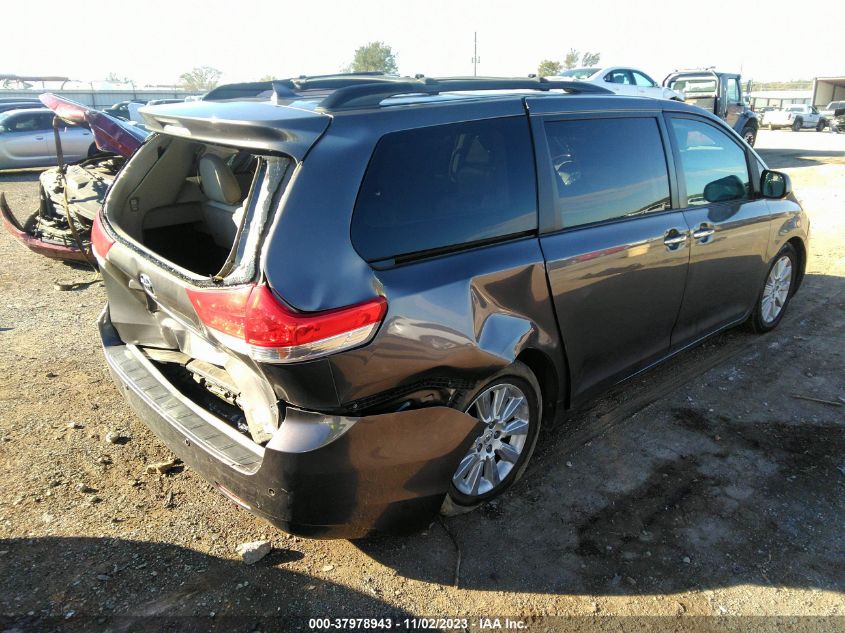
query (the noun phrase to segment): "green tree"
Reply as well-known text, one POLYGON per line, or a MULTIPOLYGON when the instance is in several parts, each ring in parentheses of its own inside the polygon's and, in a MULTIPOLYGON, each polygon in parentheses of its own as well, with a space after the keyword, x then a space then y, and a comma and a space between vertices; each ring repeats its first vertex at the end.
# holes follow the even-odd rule
POLYGON ((562 69, 562 65, 560 61, 545 59, 539 63, 537 73, 539 77, 558 75, 562 69))
POLYGON ((369 72, 378 71, 390 74, 398 74, 398 66, 396 60, 396 55, 390 46, 385 43, 380 41, 375 41, 367 44, 356 49, 352 62, 346 69, 349 72, 369 72))
POLYGON ((594 67, 598 65, 600 61, 601 53, 596 53, 584 52, 581 58, 581 65, 585 67, 594 67))
POLYGON ((198 92, 207 91, 217 86, 222 72, 214 68, 206 66, 196 67, 190 71, 186 72, 181 75, 179 84, 184 90, 192 92, 198 92))
POLYGON ((258 81, 265 82, 270 81, 274 81, 278 79, 275 75, 269 74, 261 77, 258 81))
POLYGON ((580 53, 575 49, 571 49, 566 55, 564 59, 563 66, 566 69, 570 69, 575 68, 578 64, 580 53))

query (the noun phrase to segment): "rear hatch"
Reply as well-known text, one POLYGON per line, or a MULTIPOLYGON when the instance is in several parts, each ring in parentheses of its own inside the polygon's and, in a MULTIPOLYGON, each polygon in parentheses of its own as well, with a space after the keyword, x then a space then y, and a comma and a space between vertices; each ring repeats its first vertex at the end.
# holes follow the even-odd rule
POLYGON ((196 103, 160 106, 143 111, 149 128, 155 132, 119 173, 95 222, 92 240, 107 289, 110 319, 123 342, 139 348, 157 368, 182 393, 259 443, 265 443, 278 425, 278 402, 244 334, 251 329, 245 318, 246 304, 274 298, 262 277, 259 262, 262 243, 305 154, 327 128, 331 119, 323 114, 266 103, 196 103))

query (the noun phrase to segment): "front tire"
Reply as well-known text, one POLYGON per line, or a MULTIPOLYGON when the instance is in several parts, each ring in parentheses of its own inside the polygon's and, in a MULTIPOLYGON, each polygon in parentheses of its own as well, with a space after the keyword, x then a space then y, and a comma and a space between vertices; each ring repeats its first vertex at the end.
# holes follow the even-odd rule
POLYGON ((818 132, 822 132, 825 128, 826 125, 824 120, 820 120, 817 125, 816 127, 816 131, 818 132))
POLYGON ((749 146, 753 147, 756 140, 757 128, 750 125, 743 128, 741 135, 746 142, 749 146))
POLYGON ((517 360, 475 392, 465 397, 463 410, 478 420, 477 435, 453 476, 449 494, 450 505, 469 508, 500 495, 524 474, 536 444, 541 422, 541 392, 535 376, 527 366, 517 360))
POLYGON ((750 322, 753 330, 759 333, 767 332, 777 327, 784 315, 794 290, 797 276, 797 254, 793 246, 787 243, 777 254, 770 265, 763 287, 760 292, 750 322))

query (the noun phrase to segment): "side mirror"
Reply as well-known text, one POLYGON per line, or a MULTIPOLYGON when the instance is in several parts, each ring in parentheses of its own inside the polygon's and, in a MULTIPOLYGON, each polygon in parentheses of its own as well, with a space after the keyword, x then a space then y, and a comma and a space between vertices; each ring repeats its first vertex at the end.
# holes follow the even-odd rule
POLYGON ((792 193, 791 181, 788 175, 784 173, 770 170, 764 170, 761 175, 760 187, 763 198, 772 199, 782 199, 792 193))

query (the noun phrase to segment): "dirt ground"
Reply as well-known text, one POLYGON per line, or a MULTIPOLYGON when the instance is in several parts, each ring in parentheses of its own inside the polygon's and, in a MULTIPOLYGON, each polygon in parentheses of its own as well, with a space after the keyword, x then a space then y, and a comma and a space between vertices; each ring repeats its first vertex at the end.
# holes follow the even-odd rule
MULTIPOLYGON (((538 451, 525 477, 499 500, 466 515, 435 522, 419 535, 356 541, 315 541, 290 537, 233 506, 188 468, 161 475, 146 474, 146 465, 170 457, 161 444, 129 410, 108 378, 94 322, 106 299, 102 287, 88 271, 41 259, 0 233, 0 630, 39 631, 53 628, 137 630, 308 630, 310 617, 467 617, 470 629, 482 628, 484 617, 509 617, 534 630, 674 630, 691 624, 736 626, 732 630, 845 630, 845 312, 845 135, 763 130, 757 147, 772 168, 785 168, 812 219, 811 257, 806 280, 779 329, 762 337, 741 329, 728 332, 615 390, 543 432, 538 451), (236 545, 271 538, 274 552, 253 567, 239 561, 236 545), (127 438, 121 443, 107 443, 106 434, 117 431, 127 438), (76 283, 71 291, 60 291, 55 283, 76 283)), ((0 174, 0 188, 20 215, 36 208, 37 171, 0 174)))

